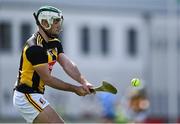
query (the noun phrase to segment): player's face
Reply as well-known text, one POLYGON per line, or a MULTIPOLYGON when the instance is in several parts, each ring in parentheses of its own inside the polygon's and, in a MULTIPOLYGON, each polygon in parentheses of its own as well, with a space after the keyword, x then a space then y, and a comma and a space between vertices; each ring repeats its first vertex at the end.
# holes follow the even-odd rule
POLYGON ((61 27, 62 29, 61 25, 62 21, 61 19, 54 19, 53 24, 51 26, 50 33, 55 36, 59 36, 59 35, 61 31, 61 27))

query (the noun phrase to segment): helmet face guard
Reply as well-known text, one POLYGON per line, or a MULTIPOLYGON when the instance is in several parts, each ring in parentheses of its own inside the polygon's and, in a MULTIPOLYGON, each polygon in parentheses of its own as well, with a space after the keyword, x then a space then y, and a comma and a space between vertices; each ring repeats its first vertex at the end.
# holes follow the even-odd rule
POLYGON ((64 19, 63 18, 62 11, 54 7, 50 6, 45 6, 41 7, 38 11, 36 15, 34 12, 33 16, 34 15, 37 25, 39 25, 48 36, 51 34, 47 34, 47 30, 48 30, 50 29, 52 24, 53 24, 54 19, 59 19, 60 21, 60 25, 62 28, 63 21, 64 19), (48 23, 48 27, 45 27, 41 24, 42 20, 47 20, 48 23))

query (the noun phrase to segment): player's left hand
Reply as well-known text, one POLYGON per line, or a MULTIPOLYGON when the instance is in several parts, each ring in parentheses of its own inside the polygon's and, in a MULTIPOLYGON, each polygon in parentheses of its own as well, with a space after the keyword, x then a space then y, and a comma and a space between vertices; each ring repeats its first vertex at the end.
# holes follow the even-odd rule
POLYGON ((75 93, 79 96, 84 96, 88 94, 84 89, 83 86, 76 86, 75 89, 75 93))

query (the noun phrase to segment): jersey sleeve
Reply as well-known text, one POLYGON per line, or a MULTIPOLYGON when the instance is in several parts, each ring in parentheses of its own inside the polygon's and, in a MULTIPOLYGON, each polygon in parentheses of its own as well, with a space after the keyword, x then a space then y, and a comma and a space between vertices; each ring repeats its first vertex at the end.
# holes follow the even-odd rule
POLYGON ((57 45, 58 53, 58 54, 63 53, 64 53, 62 44, 60 43, 62 42, 58 42, 58 47, 57 45))
POLYGON ((30 47, 27 49, 25 53, 28 60, 29 62, 30 60, 30 63, 34 66, 45 63, 48 63, 48 57, 47 53, 45 49, 39 46, 33 46, 31 47, 30 47))

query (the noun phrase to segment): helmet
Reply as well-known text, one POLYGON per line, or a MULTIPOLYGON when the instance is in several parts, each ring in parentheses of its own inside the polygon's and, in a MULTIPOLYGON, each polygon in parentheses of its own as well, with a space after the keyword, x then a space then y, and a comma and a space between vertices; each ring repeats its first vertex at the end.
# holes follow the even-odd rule
POLYGON ((41 22, 43 20, 47 20, 47 21, 49 25, 49 27, 45 28, 46 30, 50 29, 52 24, 53 24, 53 20, 56 19, 60 19, 60 25, 62 25, 63 19, 62 11, 54 7, 50 6, 42 6, 42 8, 41 6, 37 12, 37 16, 36 14, 37 19, 36 22, 37 20, 42 27, 41 22))

